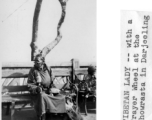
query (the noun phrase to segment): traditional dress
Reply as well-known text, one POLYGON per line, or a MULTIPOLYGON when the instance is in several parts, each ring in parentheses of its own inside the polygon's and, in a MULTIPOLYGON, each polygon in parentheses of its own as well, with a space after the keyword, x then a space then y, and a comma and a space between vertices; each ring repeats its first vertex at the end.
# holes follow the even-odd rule
POLYGON ((65 100, 65 96, 59 94, 55 96, 51 96, 53 95, 49 94, 49 90, 51 86, 52 80, 51 75, 52 77, 52 71, 48 69, 48 68, 45 63, 43 69, 39 69, 35 66, 32 68, 31 69, 29 73, 28 80, 29 91, 34 94, 31 98, 33 102, 35 110, 38 116, 43 116, 41 115, 47 112, 50 113, 66 113, 65 100), (41 83, 42 92, 40 93, 37 92, 38 88, 38 84, 37 83, 40 79, 41 83))

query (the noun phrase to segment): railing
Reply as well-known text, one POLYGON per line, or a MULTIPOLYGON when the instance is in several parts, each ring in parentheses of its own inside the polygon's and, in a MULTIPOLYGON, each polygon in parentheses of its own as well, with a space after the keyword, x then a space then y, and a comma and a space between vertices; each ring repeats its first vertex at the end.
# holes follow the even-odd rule
MULTIPOLYGON (((75 74, 79 75, 80 74, 87 74, 87 67, 90 65, 96 65, 96 63, 81 63, 77 60, 76 59, 72 59, 70 62, 56 63, 45 63, 50 67, 51 67, 53 74, 56 78, 56 80, 55 82, 59 85, 58 83, 63 83, 58 87, 62 87, 65 83, 67 78, 68 77, 71 81, 73 84, 75 79, 75 74)), ((29 73, 29 69, 30 70, 32 66, 33 68, 33 63, 32 62, 28 63, 3 63, 2 66, 2 86, 13 85, 26 85, 27 83, 27 78, 29 73)))

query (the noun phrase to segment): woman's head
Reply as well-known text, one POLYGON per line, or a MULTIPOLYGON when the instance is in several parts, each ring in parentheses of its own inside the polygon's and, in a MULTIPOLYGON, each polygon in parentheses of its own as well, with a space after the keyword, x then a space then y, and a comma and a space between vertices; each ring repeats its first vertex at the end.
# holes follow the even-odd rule
POLYGON ((94 66, 89 66, 88 69, 88 74, 93 75, 96 73, 96 67, 94 66))
POLYGON ((45 58, 40 54, 39 54, 37 55, 36 56, 34 62, 35 62, 35 66, 39 68, 43 67, 43 66, 45 62, 45 58))

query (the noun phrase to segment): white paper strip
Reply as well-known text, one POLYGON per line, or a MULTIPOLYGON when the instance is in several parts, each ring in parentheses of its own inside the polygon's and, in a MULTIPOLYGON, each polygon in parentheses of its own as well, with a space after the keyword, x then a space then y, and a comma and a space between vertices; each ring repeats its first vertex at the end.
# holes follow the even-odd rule
POLYGON ((122 89, 121 93, 122 101, 121 106, 122 104, 121 110, 122 114, 122 120, 152 120, 152 114, 151 116, 152 110, 152 12, 147 12, 127 11, 121 11, 121 83, 122 89))

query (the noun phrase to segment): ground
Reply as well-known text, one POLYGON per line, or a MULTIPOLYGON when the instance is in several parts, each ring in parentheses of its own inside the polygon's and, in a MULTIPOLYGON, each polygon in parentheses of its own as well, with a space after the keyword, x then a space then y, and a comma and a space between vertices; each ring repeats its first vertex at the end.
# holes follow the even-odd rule
MULTIPOLYGON (((31 108, 27 108, 20 110, 16 110, 15 113, 15 120, 36 120, 36 115, 34 110, 32 109, 34 108, 29 107, 31 108)), ((96 120, 96 106, 94 102, 89 101, 87 104, 88 109, 88 113, 87 117, 84 113, 84 111, 83 106, 80 107, 81 111, 80 111, 82 116, 84 119, 85 120, 96 120)), ((10 115, 8 116, 5 115, 5 109, 3 109, 2 112, 2 120, 11 120, 10 117, 10 115)))

